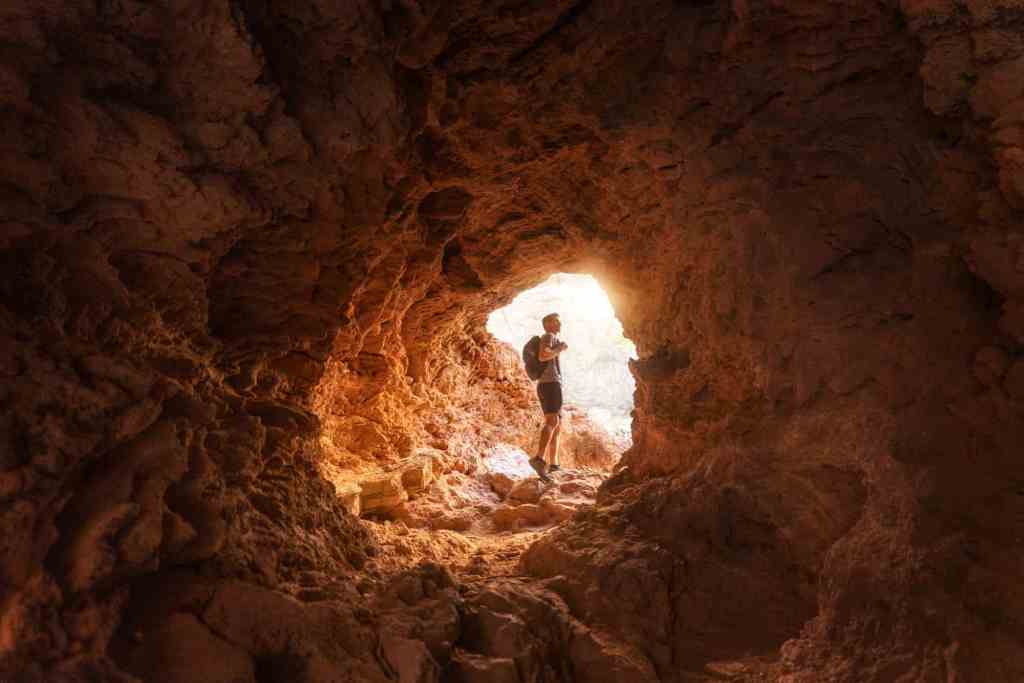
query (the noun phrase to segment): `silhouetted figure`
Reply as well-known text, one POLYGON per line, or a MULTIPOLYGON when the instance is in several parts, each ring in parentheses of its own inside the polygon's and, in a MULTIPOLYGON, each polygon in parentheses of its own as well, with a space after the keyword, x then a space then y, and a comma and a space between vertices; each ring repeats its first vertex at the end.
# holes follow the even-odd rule
POLYGON ((540 441, 536 456, 529 461, 542 480, 549 481, 548 473, 559 470, 559 442, 561 419, 561 411, 563 403, 562 384, 559 355, 569 347, 557 337, 562 327, 558 313, 551 313, 543 318, 542 322, 545 332, 539 339, 537 357, 542 369, 537 381, 537 393, 544 416, 545 422, 540 434, 540 441))

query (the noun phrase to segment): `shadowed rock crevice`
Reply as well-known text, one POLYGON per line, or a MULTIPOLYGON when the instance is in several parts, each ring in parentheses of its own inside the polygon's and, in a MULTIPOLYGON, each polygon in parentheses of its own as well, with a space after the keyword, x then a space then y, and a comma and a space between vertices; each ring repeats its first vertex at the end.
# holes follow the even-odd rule
MULTIPOLYGON (((1014 681, 1022 679, 1020 443, 1024 442, 1024 44, 1014 3, 602 0, 547 2, 274 0, 95 4, 17 0, 0 12, 0 270, 0 678, 22 681, 232 680, 597 681, 1014 681), (578 450, 580 468, 546 490, 512 467, 539 417, 515 351, 485 333, 486 316, 555 272, 590 272, 604 284, 637 352, 633 443, 606 484, 601 455, 578 450), (349 482, 367 482, 381 508, 358 510, 349 482)), ((595 438, 581 421, 578 444, 595 438)))

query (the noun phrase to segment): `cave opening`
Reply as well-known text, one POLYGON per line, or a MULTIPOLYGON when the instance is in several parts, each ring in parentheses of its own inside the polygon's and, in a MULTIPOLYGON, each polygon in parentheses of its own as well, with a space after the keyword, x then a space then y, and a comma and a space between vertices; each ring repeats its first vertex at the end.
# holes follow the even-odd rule
MULTIPOLYGON (((425 558, 441 559, 462 574, 514 572, 515 559, 539 536, 569 518, 580 507, 593 504, 599 489, 629 445, 635 382, 627 365, 637 349, 625 335, 607 294, 593 275, 557 272, 535 287, 520 284, 495 296, 478 292, 471 299, 442 309, 443 293, 429 290, 398 318, 372 320, 355 355, 343 343, 337 343, 311 401, 320 423, 316 467, 351 514, 360 518, 378 550, 365 566, 368 576, 385 576, 413 567, 425 558), (565 323, 563 339, 581 352, 563 368, 573 378, 562 413, 560 461, 564 469, 544 482, 528 463, 537 448, 543 417, 534 385, 524 369, 520 353, 525 339, 537 332, 544 314, 558 310, 565 323), (440 309, 455 324, 419 344, 424 327, 415 321, 440 309), (402 338, 402 353, 393 353, 395 337, 402 338)), ((462 269, 472 273, 473 264, 465 262, 462 269)))
POLYGON ((616 453, 620 453, 632 444, 631 426, 635 380, 629 369, 629 361, 637 358, 636 346, 626 335, 607 295, 596 278, 587 274, 556 273, 540 284, 519 294, 511 303, 494 311, 488 316, 487 329, 493 336, 519 350, 533 336, 542 333, 542 317, 552 312, 558 312, 562 321, 561 339, 567 343, 571 352, 564 354, 560 360, 563 372, 563 391, 570 410, 581 409, 595 424, 607 430, 616 453))

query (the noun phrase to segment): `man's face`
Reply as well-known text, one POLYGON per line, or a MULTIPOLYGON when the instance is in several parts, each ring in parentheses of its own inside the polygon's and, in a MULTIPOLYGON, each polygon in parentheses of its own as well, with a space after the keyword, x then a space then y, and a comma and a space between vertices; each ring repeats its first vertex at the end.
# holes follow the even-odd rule
POLYGON ((556 316, 549 321, 548 329, 550 333, 557 334, 561 331, 561 323, 560 318, 556 316))

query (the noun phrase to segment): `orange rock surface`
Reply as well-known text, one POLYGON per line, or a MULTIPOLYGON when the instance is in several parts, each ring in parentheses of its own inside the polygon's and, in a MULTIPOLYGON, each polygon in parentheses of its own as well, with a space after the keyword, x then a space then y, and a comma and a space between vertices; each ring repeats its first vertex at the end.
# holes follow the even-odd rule
POLYGON ((1024 460, 1024 14, 1015 0, 553 0, 546 2, 310 0, 9 0, 0 10, 0 501, 0 681, 545 681, 1005 682, 1024 680, 1024 460), (574 419, 566 450, 576 467, 548 488, 495 471, 514 447, 532 450, 540 413, 514 353, 484 332, 486 315, 554 272, 590 272, 602 282, 638 351, 633 446, 618 460, 597 428, 574 419))

